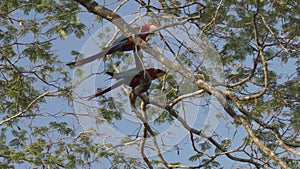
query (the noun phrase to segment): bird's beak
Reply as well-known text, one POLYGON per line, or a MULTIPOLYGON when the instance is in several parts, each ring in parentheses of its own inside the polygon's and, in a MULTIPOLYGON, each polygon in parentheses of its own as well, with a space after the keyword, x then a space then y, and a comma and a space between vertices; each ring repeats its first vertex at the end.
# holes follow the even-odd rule
POLYGON ((166 75, 167 73, 168 72, 165 71, 161 72, 160 76, 166 75))

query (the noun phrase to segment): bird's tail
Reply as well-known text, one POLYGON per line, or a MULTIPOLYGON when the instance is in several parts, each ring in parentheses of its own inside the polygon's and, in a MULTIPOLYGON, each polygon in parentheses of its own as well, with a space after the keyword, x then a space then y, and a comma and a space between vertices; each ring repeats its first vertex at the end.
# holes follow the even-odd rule
POLYGON ((72 66, 80 66, 93 61, 99 58, 103 58, 107 53, 108 50, 107 49, 102 51, 101 52, 87 58, 85 58, 81 60, 68 63, 65 65, 72 66))
POLYGON ((88 97, 88 100, 90 100, 96 97, 98 97, 112 90, 112 86, 110 86, 110 87, 105 89, 105 90, 98 92, 88 97))
POLYGON ((122 84, 126 84, 127 80, 125 79, 123 79, 117 82, 111 86, 103 90, 92 95, 88 97, 88 100, 90 100, 96 97, 98 97, 108 92, 109 92, 114 89, 122 85, 122 84))

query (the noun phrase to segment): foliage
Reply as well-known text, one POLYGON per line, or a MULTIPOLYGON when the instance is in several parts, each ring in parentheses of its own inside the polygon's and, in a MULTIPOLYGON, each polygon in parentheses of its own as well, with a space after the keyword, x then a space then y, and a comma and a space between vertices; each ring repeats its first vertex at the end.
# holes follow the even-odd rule
MULTIPOLYGON (((210 102, 209 97, 217 92, 222 92, 227 100, 219 126, 211 136, 206 136, 202 125, 190 126, 180 110, 180 101, 190 102, 185 98, 175 102, 182 94, 174 76, 168 75, 155 81, 150 88, 149 93, 155 89, 160 90, 166 95, 166 104, 151 102, 144 109, 140 108, 141 115, 144 110, 153 113, 144 119, 153 117, 154 123, 142 122, 136 134, 133 128, 122 141, 121 147, 135 141, 139 142, 139 148, 147 150, 147 146, 153 149, 158 148, 142 144, 142 140, 153 141, 158 139, 161 129, 178 121, 188 136, 178 147, 157 154, 149 159, 141 153, 141 158, 128 157, 120 151, 111 151, 114 147, 113 142, 100 143, 92 139, 97 135, 94 130, 81 128, 79 121, 72 107, 72 90, 70 69, 65 66, 65 58, 56 50, 60 43, 72 42, 69 38, 84 38, 89 37, 92 25, 102 23, 102 16, 96 16, 90 25, 86 20, 96 14, 87 12, 81 1, 28 0, 1 0, 0 7, 0 71, 0 94, 2 102, 0 104, 0 168, 90 168, 107 165, 111 168, 180 168, 184 167, 207 168, 228 168, 228 160, 234 168, 242 167, 257 168, 275 168, 279 165, 283 168, 295 168, 299 167, 300 143, 299 137, 300 131, 300 69, 299 14, 300 2, 295 0, 283 1, 279 0, 273 1, 254 0, 248 1, 207 1, 196 0, 178 1, 174 0, 148 1, 138 0, 133 3, 139 7, 130 13, 144 10, 158 14, 165 13, 189 19, 190 23, 207 36, 220 56, 224 67, 225 83, 210 85, 207 71, 200 62, 195 62, 181 52, 176 60, 189 66, 195 78, 211 86, 207 89, 199 85, 195 92, 204 90, 196 96, 202 103, 196 106, 205 111, 210 102), (216 86, 227 87, 220 90, 213 90, 216 86), (184 159, 175 154, 186 153, 184 159)), ((124 100, 116 102, 110 97, 102 97, 97 104, 95 119, 97 124, 107 123, 113 126, 116 121, 121 121, 128 110, 122 107, 124 100)), ((127 64, 135 60, 126 58, 122 53, 116 53, 111 61, 116 65, 127 64)), ((114 11, 116 3, 122 10, 127 5, 121 6, 122 1, 115 1, 112 6, 106 6, 114 11)), ((67 49, 71 55, 82 56, 76 49, 67 49)), ((74 76, 86 77, 78 69, 74 76)), ((139 99, 135 105, 143 105, 145 100, 139 99)), ((198 113, 188 109, 187 114, 198 113)), ((109 69, 114 69, 110 62, 109 69)), ((130 130, 124 127, 119 130, 130 130)), ((108 65, 108 57, 104 64, 108 65)), ((158 147, 162 152, 164 147, 158 147)))

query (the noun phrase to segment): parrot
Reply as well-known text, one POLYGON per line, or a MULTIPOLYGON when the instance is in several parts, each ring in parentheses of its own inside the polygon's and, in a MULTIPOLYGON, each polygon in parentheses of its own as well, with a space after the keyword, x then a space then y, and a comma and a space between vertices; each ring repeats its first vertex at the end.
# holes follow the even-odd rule
MULTIPOLYGON (((104 57, 106 55, 108 55, 114 53, 118 51, 129 51, 134 49, 134 42, 129 38, 124 35, 122 35, 112 43, 111 46, 104 48, 103 51, 100 52, 92 56, 85 58, 81 60, 68 63, 65 65, 72 66, 78 66, 83 65, 87 63, 91 62, 96 59, 104 57)), ((154 33, 154 32, 158 27, 157 25, 153 24, 146 24, 142 26, 135 27, 135 29, 139 30, 138 36, 143 40, 146 41, 146 40, 149 35, 154 33)))
MULTIPOLYGON (((144 71, 141 71, 137 73, 136 71, 126 71, 128 72, 116 73, 116 74, 109 72, 105 72, 108 74, 119 81, 107 88, 88 97, 88 100, 90 100, 94 98, 102 95, 124 84, 127 85, 128 85, 132 88, 134 88, 138 86, 141 82, 143 78, 144 74, 144 71)), ((166 72, 160 69, 150 68, 144 70, 148 73, 150 74, 151 80, 154 80, 166 74, 166 72)))

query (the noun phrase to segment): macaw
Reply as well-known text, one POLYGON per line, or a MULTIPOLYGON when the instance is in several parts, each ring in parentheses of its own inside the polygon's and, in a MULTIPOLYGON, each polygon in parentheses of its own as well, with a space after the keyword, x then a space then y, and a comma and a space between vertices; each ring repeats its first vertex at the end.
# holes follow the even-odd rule
MULTIPOLYGON (((141 71, 137 73, 136 71, 126 71, 128 72, 118 73, 114 74, 114 73, 107 72, 107 74, 108 74, 119 81, 114 84, 111 86, 93 95, 89 96, 89 100, 102 95, 124 84, 127 85, 128 85, 132 88, 134 88, 138 86, 141 82, 143 78, 144 74, 144 71, 141 71), (119 80, 120 79, 122 80, 119 80)), ((151 78, 151 80, 154 80, 166 74, 166 72, 160 69, 150 68, 149 69, 145 69, 149 74, 151 78)))
MULTIPOLYGON (((104 50, 94 55, 87 58, 82 59, 82 60, 71 62, 66 65, 70 66, 78 66, 91 62, 96 59, 104 57, 106 55, 108 55, 114 53, 118 51, 129 51, 134 49, 134 42, 129 38, 124 35, 122 35, 112 43, 111 46, 108 47, 103 49, 104 50)), ((146 41, 146 39, 149 35, 154 33, 154 31, 159 27, 153 24, 144 24, 146 25, 136 27, 135 29, 138 29, 139 32, 138 35, 142 40, 146 41)))

